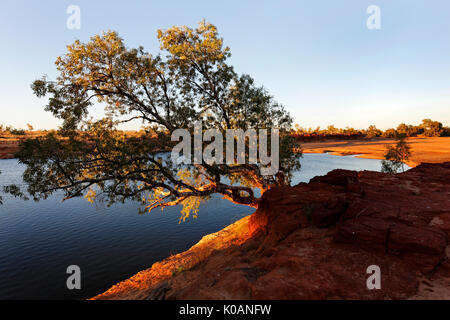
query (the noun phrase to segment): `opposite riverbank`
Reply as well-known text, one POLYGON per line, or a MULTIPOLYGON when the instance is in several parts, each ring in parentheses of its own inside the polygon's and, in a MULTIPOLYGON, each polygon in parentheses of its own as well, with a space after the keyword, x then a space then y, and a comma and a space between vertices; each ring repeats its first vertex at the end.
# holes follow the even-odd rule
MULTIPOLYGON (((377 138, 364 139, 341 141, 308 142, 302 143, 303 153, 328 153, 341 156, 350 155, 356 155, 360 158, 380 159, 384 159, 384 154, 386 149, 386 145, 391 145, 396 143, 395 139, 377 138)), ((450 161, 450 137, 411 137, 406 140, 411 145, 412 153, 410 160, 406 163, 410 166, 414 167, 422 163, 440 163, 450 161)))

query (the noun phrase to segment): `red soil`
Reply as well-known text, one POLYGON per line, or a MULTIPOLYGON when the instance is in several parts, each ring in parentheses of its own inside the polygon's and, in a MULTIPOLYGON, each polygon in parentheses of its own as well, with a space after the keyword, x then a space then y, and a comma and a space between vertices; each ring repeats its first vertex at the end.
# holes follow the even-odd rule
POLYGON ((392 175, 377 172, 336 170, 323 177, 315 177, 309 184, 303 183, 293 187, 278 187, 271 189, 264 194, 260 205, 255 213, 214 234, 206 236, 196 245, 189 250, 159 262, 129 279, 114 286, 93 299, 429 299, 450 299, 450 166, 448 162, 441 164, 423 164, 402 174, 392 175), (366 284, 369 275, 365 272, 370 265, 378 265, 381 270, 381 290, 368 290, 366 284))

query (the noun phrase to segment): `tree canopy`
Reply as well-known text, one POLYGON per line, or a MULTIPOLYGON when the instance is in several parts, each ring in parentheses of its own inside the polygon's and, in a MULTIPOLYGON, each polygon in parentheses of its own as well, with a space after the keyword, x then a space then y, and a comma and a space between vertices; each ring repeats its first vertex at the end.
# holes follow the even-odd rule
POLYGON ((382 160, 382 167, 381 171, 385 173, 398 173, 401 169, 401 173, 405 171, 404 165, 409 159, 411 155, 411 147, 406 140, 405 135, 396 137, 397 142, 395 146, 391 145, 386 147, 386 151, 384 155, 386 160, 382 160))
MULTIPOLYGON (((49 134, 43 138, 25 140, 17 157, 26 167, 23 177, 27 185, 26 193, 37 201, 57 191, 63 191, 65 199, 84 196, 91 201, 97 199, 112 203, 129 199, 141 201, 150 210, 160 207, 182 204, 185 216, 197 209, 200 202, 217 193, 236 203, 257 206, 258 200, 252 189, 258 188, 263 192, 275 183, 281 183, 278 175, 265 176, 261 174, 262 166, 253 164, 205 164, 179 165, 161 154, 162 147, 170 145, 171 134, 178 128, 193 130, 194 122, 202 120, 204 130, 214 128, 223 132, 228 129, 264 129, 279 128, 280 134, 279 169, 288 182, 293 170, 299 168, 300 153, 291 152, 296 142, 288 134, 293 120, 263 87, 258 87, 249 75, 238 75, 229 63, 230 49, 224 45, 215 26, 202 20, 197 28, 173 27, 166 30, 158 30, 161 52, 155 55, 146 52, 143 47, 129 49, 117 32, 109 31, 93 37, 86 43, 76 41, 67 47, 67 53, 56 60, 57 78, 53 80, 43 77, 32 84, 33 91, 39 97, 49 97, 45 109, 63 121, 58 135, 49 134), (117 128, 122 122, 141 121, 147 133, 134 137, 127 137, 117 128), (89 111, 94 104, 104 105, 106 117, 95 121, 89 118, 89 111)), ((12 187, 14 194, 25 196, 23 191, 12 187)))

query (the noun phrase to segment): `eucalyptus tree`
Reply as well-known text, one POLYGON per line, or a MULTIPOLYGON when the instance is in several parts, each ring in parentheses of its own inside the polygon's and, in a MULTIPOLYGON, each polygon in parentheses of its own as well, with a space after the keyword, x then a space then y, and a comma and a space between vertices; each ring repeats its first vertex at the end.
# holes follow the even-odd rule
POLYGON ((118 33, 111 31, 93 37, 86 43, 77 40, 67 47, 67 53, 56 59, 57 77, 53 80, 44 77, 31 84, 36 96, 48 98, 45 109, 63 121, 57 135, 49 134, 43 138, 31 139, 24 142, 18 155, 19 161, 27 166, 23 176, 28 190, 11 189, 15 194, 39 200, 57 191, 64 193, 64 199, 83 196, 90 200, 105 201, 110 204, 131 199, 141 201, 149 211, 155 208, 183 204, 183 217, 198 210, 198 204, 214 194, 220 194, 233 202, 256 207, 259 201, 254 191, 257 187, 263 192, 274 184, 289 181, 293 170, 298 169, 301 152, 292 152, 297 143, 288 135, 293 120, 282 106, 262 87, 257 86, 249 75, 239 75, 229 63, 230 49, 224 45, 215 26, 202 20, 196 28, 176 27, 158 31, 161 52, 153 55, 145 51, 143 47, 128 48, 118 33), (161 151, 172 145, 171 136, 176 129, 182 128, 193 132, 194 123, 201 120, 204 130, 213 128, 223 132, 230 129, 278 129, 280 133, 279 152, 279 172, 272 175, 262 175, 263 165, 246 163, 179 164, 161 155, 161 151), (131 136, 118 129, 123 122, 140 121, 145 129, 143 134, 131 136), (90 118, 90 111, 95 104, 105 107, 105 116, 95 121, 90 118))

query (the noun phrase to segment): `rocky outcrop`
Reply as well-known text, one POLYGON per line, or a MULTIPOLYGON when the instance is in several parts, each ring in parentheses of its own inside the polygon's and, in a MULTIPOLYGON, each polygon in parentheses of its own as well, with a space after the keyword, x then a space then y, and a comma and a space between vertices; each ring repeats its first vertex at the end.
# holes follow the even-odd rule
POLYGON ((450 298, 450 163, 440 164, 423 164, 404 173, 395 175, 384 174, 380 172, 335 170, 325 176, 313 178, 308 184, 302 183, 293 187, 275 187, 265 193, 256 212, 213 235, 209 235, 188 251, 165 260, 94 298, 101 299, 127 299, 131 298, 154 299, 365 299, 450 298), (367 268, 372 265, 380 266, 381 273, 381 289, 369 290, 366 283, 368 277, 367 268))

